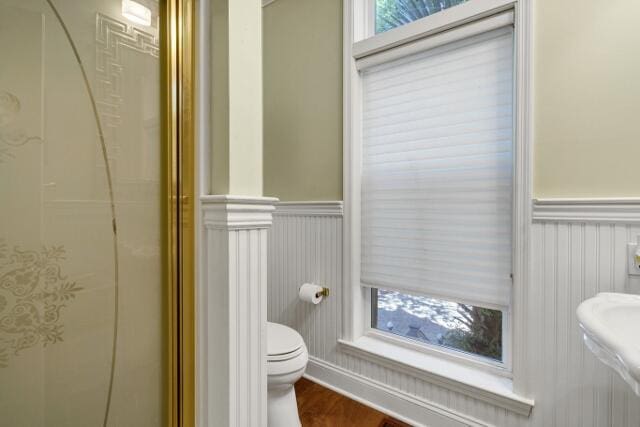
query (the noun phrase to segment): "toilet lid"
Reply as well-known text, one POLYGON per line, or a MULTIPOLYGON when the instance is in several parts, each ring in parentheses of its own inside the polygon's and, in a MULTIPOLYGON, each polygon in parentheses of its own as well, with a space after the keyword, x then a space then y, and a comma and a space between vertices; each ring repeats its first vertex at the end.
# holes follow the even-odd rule
POLYGON ((267 322, 267 354, 270 356, 282 355, 294 352, 302 347, 304 343, 302 338, 298 332, 284 325, 270 322, 267 322))

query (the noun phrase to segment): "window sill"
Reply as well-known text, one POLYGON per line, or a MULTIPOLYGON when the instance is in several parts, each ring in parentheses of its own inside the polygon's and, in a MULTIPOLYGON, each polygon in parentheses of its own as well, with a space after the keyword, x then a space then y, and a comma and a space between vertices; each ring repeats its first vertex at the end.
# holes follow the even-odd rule
POLYGON ((338 340, 342 350, 355 356, 412 376, 435 385, 451 390, 525 416, 529 416, 534 405, 534 401, 513 393, 512 379, 439 357, 396 345, 370 336, 363 336, 354 341, 338 340))

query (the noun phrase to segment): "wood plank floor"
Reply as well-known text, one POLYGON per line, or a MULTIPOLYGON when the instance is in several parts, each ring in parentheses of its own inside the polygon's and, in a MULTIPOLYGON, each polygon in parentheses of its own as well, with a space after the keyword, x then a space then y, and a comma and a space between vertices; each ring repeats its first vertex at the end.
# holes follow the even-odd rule
POLYGON ((302 377, 295 385, 299 413, 303 427, 411 427, 406 424, 393 419, 380 412, 308 380, 302 377))

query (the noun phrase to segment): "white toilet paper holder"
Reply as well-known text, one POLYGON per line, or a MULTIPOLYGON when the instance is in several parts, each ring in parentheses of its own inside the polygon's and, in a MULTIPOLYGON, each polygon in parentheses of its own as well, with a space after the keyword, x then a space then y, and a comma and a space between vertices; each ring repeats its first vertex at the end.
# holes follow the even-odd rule
POLYGON ((319 304, 323 299, 329 295, 329 288, 325 287, 312 283, 303 283, 299 289, 299 297, 302 301, 314 304, 319 304))

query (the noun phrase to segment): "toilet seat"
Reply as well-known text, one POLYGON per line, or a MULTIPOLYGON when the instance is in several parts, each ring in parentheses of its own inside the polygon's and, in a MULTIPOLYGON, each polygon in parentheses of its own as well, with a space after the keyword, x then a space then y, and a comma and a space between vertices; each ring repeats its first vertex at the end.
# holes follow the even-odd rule
POLYGON ((304 353, 304 349, 300 346, 299 348, 292 352, 284 354, 278 355, 268 355, 267 358, 267 362, 281 362, 293 359, 297 357, 298 357, 304 353))
POLYGON ((267 362, 273 362, 286 361, 297 357, 304 353, 304 342, 300 334, 291 328, 277 323, 267 322, 267 362))

